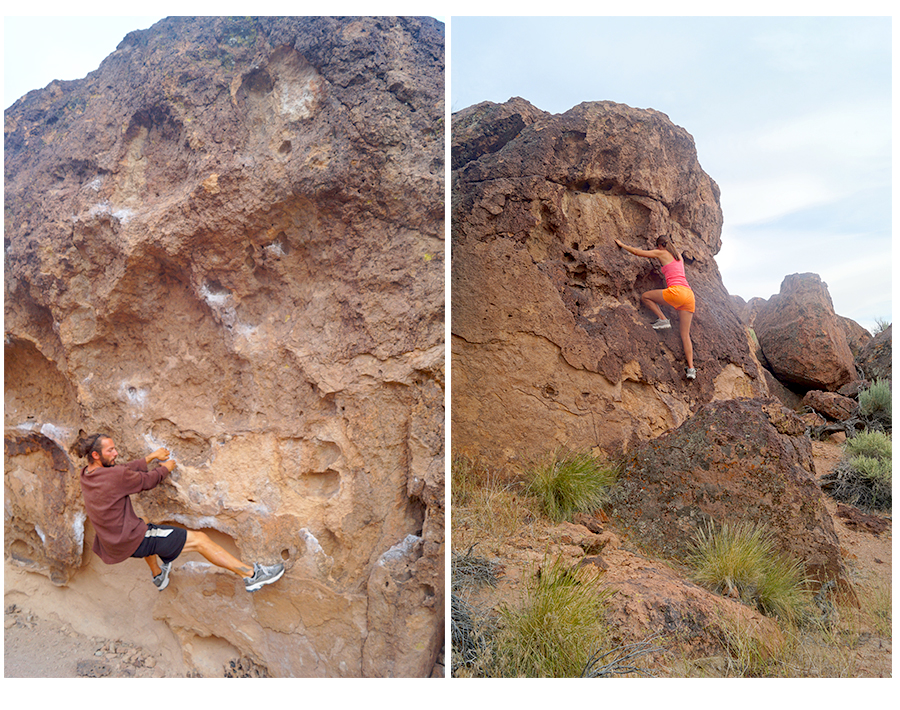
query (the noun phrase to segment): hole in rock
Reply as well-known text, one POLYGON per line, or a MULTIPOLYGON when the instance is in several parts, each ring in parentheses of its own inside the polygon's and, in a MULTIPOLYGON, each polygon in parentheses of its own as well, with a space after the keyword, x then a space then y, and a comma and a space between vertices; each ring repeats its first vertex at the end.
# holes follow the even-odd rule
POLYGON ((292 145, 290 140, 284 140, 278 148, 278 152, 283 155, 290 153, 292 149, 292 145))
POLYGON ((312 471, 302 472, 296 482, 295 488, 304 495, 326 498, 334 495, 340 490, 340 474, 332 469, 327 469, 324 471, 312 471))
POLYGON ((290 555, 289 550, 285 549, 284 549, 280 552, 282 560, 287 561, 290 557, 290 555))

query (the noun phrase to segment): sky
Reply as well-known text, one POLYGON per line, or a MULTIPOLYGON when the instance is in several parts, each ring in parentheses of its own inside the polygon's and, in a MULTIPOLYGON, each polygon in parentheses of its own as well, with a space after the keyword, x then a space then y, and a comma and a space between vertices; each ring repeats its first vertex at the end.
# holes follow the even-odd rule
MULTIPOLYGON (((451 45, 448 109, 454 112, 481 101, 503 102, 516 95, 551 113, 561 113, 583 101, 608 100, 661 111, 693 136, 702 168, 719 184, 724 217, 723 246, 716 259, 728 291, 746 299, 775 295, 786 274, 817 272, 827 284, 837 312, 871 329, 877 320, 892 321, 891 286, 891 17, 467 17, 450 14, 437 16, 449 24, 451 45)), ((129 31, 151 27, 161 16, 4 17, 4 109, 30 90, 42 88, 55 79, 79 79, 98 67, 129 31)), ((459 2, 460 9, 482 6, 459 2)))
POLYGON ((693 136, 702 168, 719 184, 724 218, 723 246, 716 258, 727 291, 747 299, 777 294, 785 275, 814 271, 827 283, 836 312, 872 329, 876 318, 891 322, 891 149, 891 17, 464 17, 452 16, 451 112, 486 100, 500 103, 518 95, 545 112, 561 113, 584 101, 608 100, 661 111, 693 136))

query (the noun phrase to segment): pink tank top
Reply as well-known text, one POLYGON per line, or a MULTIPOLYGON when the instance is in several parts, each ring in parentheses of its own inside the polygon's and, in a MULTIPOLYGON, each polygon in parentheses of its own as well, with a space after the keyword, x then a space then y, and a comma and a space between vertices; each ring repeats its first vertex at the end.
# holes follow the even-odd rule
POLYGON ((661 270, 665 278, 667 287, 676 286, 676 285, 690 288, 685 275, 684 265, 683 261, 674 260, 668 264, 661 267, 661 270))

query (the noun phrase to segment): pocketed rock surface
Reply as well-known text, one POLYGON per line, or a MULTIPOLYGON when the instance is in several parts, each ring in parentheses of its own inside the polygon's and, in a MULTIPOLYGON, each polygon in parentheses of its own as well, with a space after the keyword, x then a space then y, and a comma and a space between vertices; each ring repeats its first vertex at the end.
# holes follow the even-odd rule
MULTIPOLYGON (((443 381, 443 199, 444 25, 430 18, 173 17, 126 36, 99 68, 78 81, 58 81, 24 96, 5 113, 5 481, 8 504, 4 550, 8 560, 78 594, 91 562, 92 531, 83 513, 77 476, 82 464, 68 452, 80 433, 104 432, 114 437, 123 463, 165 446, 179 466, 159 488, 134 497, 139 516, 208 531, 247 561, 285 562, 287 572, 278 584, 249 597, 229 579, 185 566, 168 596, 148 597, 140 613, 177 639, 189 667, 200 667, 207 638, 279 676, 428 676, 443 637, 443 381)), ((133 600, 91 613, 117 614, 124 633, 140 636, 133 600)))

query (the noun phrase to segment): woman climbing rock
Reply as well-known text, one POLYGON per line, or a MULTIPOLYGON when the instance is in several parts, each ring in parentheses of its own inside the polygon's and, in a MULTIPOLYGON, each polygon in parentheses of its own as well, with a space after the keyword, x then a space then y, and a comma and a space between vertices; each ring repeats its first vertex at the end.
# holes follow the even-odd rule
POLYGON ((693 314, 695 310, 695 296, 685 276, 684 264, 681 255, 671 242, 670 238, 664 235, 656 239, 656 250, 643 250, 629 246, 616 239, 616 244, 630 253, 641 257, 657 259, 661 265, 661 269, 666 281, 666 289, 648 291, 642 294, 641 300, 659 319, 651 326, 658 330, 670 328, 671 324, 660 309, 660 305, 669 305, 676 309, 679 317, 679 328, 685 354, 687 379, 695 379, 696 373, 694 366, 690 330, 693 314))

